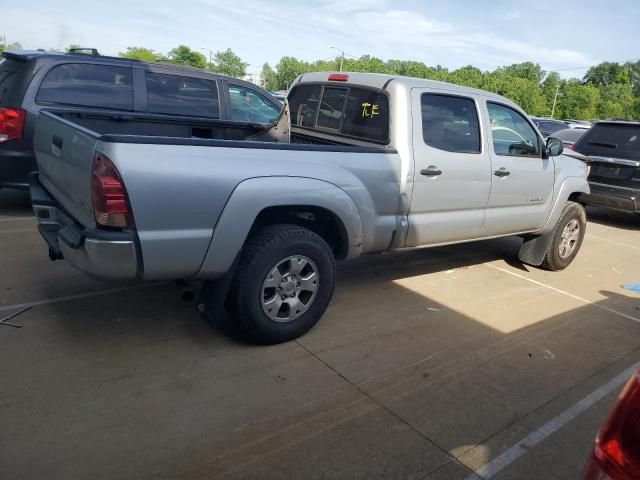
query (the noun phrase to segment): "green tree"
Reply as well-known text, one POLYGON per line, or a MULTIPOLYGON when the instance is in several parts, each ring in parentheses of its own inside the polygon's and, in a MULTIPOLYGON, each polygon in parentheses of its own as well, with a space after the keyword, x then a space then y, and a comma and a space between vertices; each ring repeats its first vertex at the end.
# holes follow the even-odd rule
POLYGON ((545 74, 545 73, 541 68, 539 64, 530 62, 523 62, 525 63, 514 64, 501 68, 508 75, 532 81, 537 83, 541 82, 545 74))
POLYGON ((559 118, 592 119, 597 118, 597 107, 600 97, 600 93, 597 87, 583 84, 580 80, 574 79, 565 82, 561 87, 558 102, 559 118))
POLYGON ((168 60, 169 62, 181 65, 204 69, 207 65, 207 58, 201 53, 191 49, 185 45, 180 45, 172 50, 168 53, 168 60))
POLYGON ((613 118, 632 119, 634 112, 634 99, 631 86, 630 84, 621 84, 616 83, 600 87, 599 92, 600 93, 596 113, 597 117, 602 119, 613 118))
POLYGON ((607 62, 602 62, 588 70, 583 79, 584 82, 592 85, 601 86, 606 86, 615 83, 630 83, 629 72, 625 67, 617 63, 607 62))
POLYGON ((120 57, 138 60, 151 63, 160 61, 166 58, 161 54, 154 51, 154 50, 142 47, 127 47, 127 51, 118 53, 120 57))
POLYGON ((73 49, 77 49, 82 47, 78 44, 71 44, 63 50, 65 50, 65 52, 69 52, 73 49))
POLYGON ((224 51, 217 51, 213 57, 213 61, 209 68, 216 72, 233 77, 242 77, 246 75, 246 68, 249 64, 242 61, 242 59, 229 48, 224 51))
POLYGON ((265 63, 262 68, 261 74, 262 82, 263 87, 269 90, 278 90, 277 82, 276 73, 273 69, 269 64, 270 63, 265 63))
POLYGON ((301 61, 293 57, 284 56, 276 66, 276 79, 274 83, 275 87, 274 90, 286 90, 297 77, 302 74, 310 71, 310 65, 306 62, 301 61))
POLYGON ((482 71, 476 67, 469 65, 451 72, 448 77, 448 82, 475 88, 482 88, 484 84, 484 75, 482 71))

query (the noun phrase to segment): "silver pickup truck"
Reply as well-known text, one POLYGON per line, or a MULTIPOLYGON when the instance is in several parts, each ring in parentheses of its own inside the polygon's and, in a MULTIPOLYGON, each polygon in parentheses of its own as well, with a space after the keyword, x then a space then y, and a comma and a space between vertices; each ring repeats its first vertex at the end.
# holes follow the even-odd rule
POLYGON ((483 91, 422 79, 363 73, 311 73, 296 79, 278 122, 253 137, 240 137, 241 127, 230 122, 203 122, 198 131, 208 130, 210 138, 195 138, 189 128, 166 135, 161 117, 127 116, 115 119, 92 114, 41 112, 35 131, 35 147, 40 173, 32 177, 31 194, 40 232, 49 245, 51 259, 65 259, 81 271, 101 279, 176 279, 205 280, 201 301, 206 315, 216 317, 223 305, 252 340, 265 343, 288 341, 304 333, 318 321, 331 301, 335 280, 335 262, 371 253, 456 243, 512 235, 523 237, 520 260, 552 270, 565 269, 577 254, 585 233, 586 213, 577 200, 582 193, 589 193, 586 164, 563 155, 561 142, 552 138, 545 143, 525 113, 508 99, 483 91))

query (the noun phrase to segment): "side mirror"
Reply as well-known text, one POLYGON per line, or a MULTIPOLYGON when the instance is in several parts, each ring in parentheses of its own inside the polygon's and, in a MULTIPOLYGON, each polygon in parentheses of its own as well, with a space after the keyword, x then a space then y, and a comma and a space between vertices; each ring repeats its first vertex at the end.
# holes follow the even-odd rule
POLYGON ((548 156, 557 156, 563 153, 563 145, 562 141, 558 139, 553 137, 548 137, 546 144, 546 152, 548 156))

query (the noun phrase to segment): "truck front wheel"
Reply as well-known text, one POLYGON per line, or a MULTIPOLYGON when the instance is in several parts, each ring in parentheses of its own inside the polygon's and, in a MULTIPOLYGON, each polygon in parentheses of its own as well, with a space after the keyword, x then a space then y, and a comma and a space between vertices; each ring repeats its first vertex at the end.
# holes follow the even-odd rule
POLYGON ((229 291, 228 305, 233 316, 239 323, 242 329, 252 341, 265 344, 275 344, 295 339, 313 327, 324 313, 332 297, 335 280, 335 261, 330 247, 320 236, 309 230, 295 225, 274 225, 265 228, 247 242, 244 248, 229 291))
POLYGON ((583 206, 575 202, 569 201, 565 206, 558 222, 555 227, 553 235, 553 239, 546 253, 542 266, 544 268, 555 271, 564 269, 571 263, 577 254, 583 241, 586 230, 586 214, 583 206))

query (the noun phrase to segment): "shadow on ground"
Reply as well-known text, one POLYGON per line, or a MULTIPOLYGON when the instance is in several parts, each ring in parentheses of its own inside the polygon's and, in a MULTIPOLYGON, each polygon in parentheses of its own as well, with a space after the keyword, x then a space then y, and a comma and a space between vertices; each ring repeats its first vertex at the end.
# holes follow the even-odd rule
MULTIPOLYGON (((337 292, 327 314, 311 332, 295 342, 263 348, 242 344, 217 333, 198 319, 194 305, 181 303, 174 286, 160 286, 38 307, 21 317, 24 329, 0 331, 0 362, 4 367, 0 413, 0 463, 9 478, 86 478, 98 471, 107 478, 161 477, 182 478, 211 478, 221 475, 246 478, 424 478, 455 463, 457 473, 447 478, 464 478, 470 472, 454 460, 623 356, 638 349, 640 325, 487 267, 482 264, 503 258, 517 266, 518 239, 504 239, 457 246, 363 258, 340 265, 337 292)), ((551 479, 558 464, 578 472, 594 433, 588 428, 577 441, 578 456, 569 458, 561 452, 538 472, 551 479)), ((603 291, 601 306, 619 307, 637 299, 603 291)), ((500 452, 486 449, 486 460, 500 452)))

